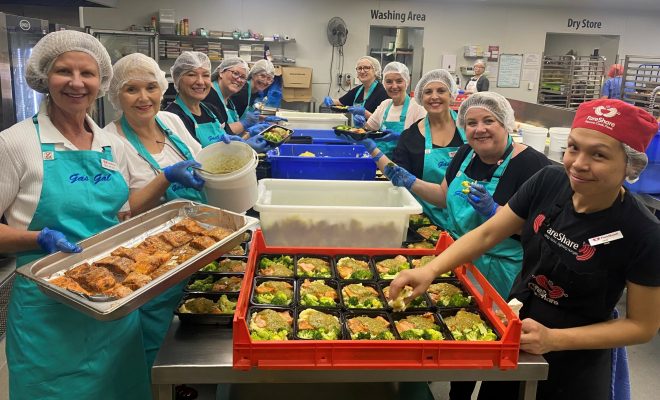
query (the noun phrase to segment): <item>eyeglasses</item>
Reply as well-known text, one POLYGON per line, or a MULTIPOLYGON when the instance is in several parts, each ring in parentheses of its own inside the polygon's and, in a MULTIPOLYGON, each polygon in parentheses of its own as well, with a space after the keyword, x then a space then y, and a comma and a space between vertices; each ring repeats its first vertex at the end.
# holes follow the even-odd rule
POLYGON ((231 73, 232 77, 236 80, 245 82, 247 80, 247 76, 240 73, 240 72, 232 70, 226 70, 226 71, 231 73))
POLYGON ((271 76, 267 74, 263 73, 260 73, 253 76, 267 83, 272 83, 274 80, 275 79, 271 76))
POLYGON ((364 71, 368 71, 372 69, 372 67, 370 66, 358 66, 360 67, 356 67, 356 71, 360 72, 364 71))

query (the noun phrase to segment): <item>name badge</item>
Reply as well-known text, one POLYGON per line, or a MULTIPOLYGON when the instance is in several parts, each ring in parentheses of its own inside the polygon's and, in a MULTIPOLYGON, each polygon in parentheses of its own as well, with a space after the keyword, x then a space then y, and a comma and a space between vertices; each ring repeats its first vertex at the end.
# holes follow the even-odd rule
POLYGON ((431 149, 425 149, 425 154, 430 154, 431 153, 431 149))
POLYGON ((598 236, 588 239, 588 241, 591 246, 595 246, 601 244, 607 244, 613 241, 624 238, 621 232, 621 231, 617 231, 598 236))
POLYGON ((101 166, 106 169, 109 170, 114 171, 118 171, 118 167, 117 167, 116 163, 113 162, 105 159, 101 159, 101 166))
POLYGON ((451 151, 453 152, 449 152, 448 154, 450 158, 453 158, 457 152, 458 151, 451 151))
POLYGON ((55 155, 53 151, 44 151, 46 152, 42 152, 42 156, 43 160, 53 160, 55 159, 55 155))

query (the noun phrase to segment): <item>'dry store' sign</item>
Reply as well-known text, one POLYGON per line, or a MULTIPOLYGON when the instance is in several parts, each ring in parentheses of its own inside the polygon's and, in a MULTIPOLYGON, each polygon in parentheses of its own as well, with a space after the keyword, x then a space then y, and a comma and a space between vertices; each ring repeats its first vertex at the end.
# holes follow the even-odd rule
POLYGON ((410 11, 399 11, 389 10, 383 11, 379 10, 371 9, 371 20, 390 21, 397 21, 403 23, 408 22, 412 22, 425 21, 427 16, 423 13, 417 13, 410 11))

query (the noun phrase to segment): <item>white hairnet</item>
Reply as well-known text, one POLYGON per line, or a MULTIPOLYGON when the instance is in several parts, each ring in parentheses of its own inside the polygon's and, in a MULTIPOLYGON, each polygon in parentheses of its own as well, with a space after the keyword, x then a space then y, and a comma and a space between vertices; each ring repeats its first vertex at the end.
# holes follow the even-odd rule
POLYGON ((118 60, 113 67, 113 78, 111 79, 108 91, 108 98, 110 102, 116 110, 120 111, 119 93, 123 87, 128 81, 135 80, 147 82, 157 82, 163 93, 167 90, 168 83, 165 77, 165 73, 160 68, 157 62, 151 58, 141 53, 132 53, 118 60))
POLYGON ((240 58, 235 57, 235 58, 224 59, 220 65, 214 70, 212 74, 211 79, 213 81, 217 80, 220 73, 226 70, 235 66, 242 67, 248 74, 249 68, 247 62, 240 58))
POLYGON ((178 92, 178 83, 181 77, 187 72, 199 68, 203 68, 211 72, 211 63, 207 55, 201 52, 195 51, 184 51, 178 56, 170 70, 175 88, 178 92))
POLYGON ((48 74, 58 56, 64 53, 74 51, 84 52, 92 57, 98 65, 101 82, 98 97, 102 97, 106 91, 112 76, 112 66, 110 57, 104 46, 92 35, 82 32, 70 30, 63 30, 50 33, 40 39, 34 47, 26 67, 25 78, 29 86, 36 91, 42 93, 48 93, 48 74))
POLYGON ((644 153, 636 150, 624 143, 622 143, 623 148, 627 158, 626 171, 626 180, 630 183, 634 183, 638 180, 640 175, 648 164, 648 156, 644 153))
POLYGON ((450 73, 443 69, 435 69, 424 74, 418 82, 414 91, 415 99, 418 104, 423 104, 422 97, 424 88, 429 84, 433 82, 439 82, 444 84, 449 89, 452 99, 456 98, 458 92, 458 88, 453 78, 450 73))
POLYGON ((408 87, 410 83, 410 73, 408 68, 405 64, 398 62, 394 61, 387 64, 382 72, 383 80, 388 73, 399 73, 406 82, 406 87, 408 87))
POLYGON ((248 79, 252 78, 253 75, 261 73, 265 73, 272 77, 274 77, 275 70, 273 64, 269 60, 265 59, 261 59, 254 64, 250 70, 248 75, 248 79))
POLYGON ((459 126, 465 129, 466 123, 466 113, 472 108, 479 108, 484 109, 491 113, 504 127, 510 135, 515 128, 515 119, 514 112, 510 104, 506 98, 499 94, 494 92, 478 92, 471 95, 461 103, 458 113, 458 117, 457 122, 459 126))
POLYGON ((370 56, 364 56, 362 57, 361 57, 357 60, 356 65, 362 60, 367 60, 371 63, 376 79, 381 79, 381 65, 379 61, 375 58, 370 56))

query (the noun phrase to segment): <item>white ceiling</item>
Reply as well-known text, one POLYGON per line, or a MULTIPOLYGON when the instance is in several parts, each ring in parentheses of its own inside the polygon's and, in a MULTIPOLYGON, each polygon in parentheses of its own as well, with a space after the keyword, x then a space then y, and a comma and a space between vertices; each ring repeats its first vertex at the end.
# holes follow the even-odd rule
POLYGON ((660 0, 432 0, 437 2, 452 3, 463 3, 497 5, 516 5, 535 6, 588 9, 592 8, 599 11, 606 10, 646 11, 656 11, 660 12, 660 0))

